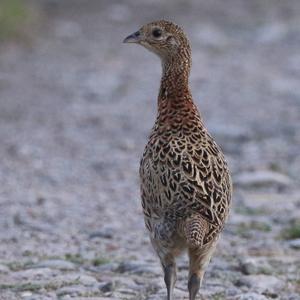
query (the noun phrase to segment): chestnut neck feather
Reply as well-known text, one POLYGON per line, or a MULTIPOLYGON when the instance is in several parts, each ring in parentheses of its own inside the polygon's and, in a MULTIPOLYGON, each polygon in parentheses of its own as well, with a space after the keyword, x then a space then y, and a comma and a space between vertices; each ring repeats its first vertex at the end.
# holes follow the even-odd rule
POLYGON ((160 126, 169 125, 175 120, 184 123, 188 121, 187 115, 188 117, 191 112, 198 114, 197 109, 193 102, 191 93, 189 87, 189 79, 191 64, 190 51, 181 51, 176 55, 164 60, 163 61, 163 71, 158 99, 158 115, 157 120, 160 126))

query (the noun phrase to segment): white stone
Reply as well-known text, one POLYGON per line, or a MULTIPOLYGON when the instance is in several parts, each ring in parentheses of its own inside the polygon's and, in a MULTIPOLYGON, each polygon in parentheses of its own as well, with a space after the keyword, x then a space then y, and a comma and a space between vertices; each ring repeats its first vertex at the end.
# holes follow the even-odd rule
POLYGON ((251 275, 245 276, 241 279, 241 283, 246 286, 257 291, 262 292, 272 291, 273 292, 277 290, 279 290, 284 287, 283 281, 274 276, 268 275, 264 275, 260 274, 258 275, 251 275))
POLYGON ((247 293, 245 294, 234 297, 236 298, 233 299, 238 300, 265 300, 269 299, 264 296, 256 293, 247 293))
POLYGON ((5 274, 9 272, 10 271, 8 267, 4 265, 0 264, 0 275, 1 273, 5 274))
POLYGON ((32 296, 32 292, 28 291, 26 291, 22 293, 21 296, 23 298, 31 297, 32 296))
POLYGON ((300 249, 300 238, 292 240, 290 240, 289 243, 288 243, 291 248, 296 249, 300 249))
POLYGON ((74 263, 68 261, 55 259, 56 260, 48 260, 42 261, 37 264, 36 263, 36 267, 43 268, 50 268, 64 270, 74 270, 75 268, 75 264, 72 264, 74 263))
POLYGON ((281 186, 288 186, 292 184, 292 180, 287 176, 283 174, 271 171, 255 171, 251 172, 244 172, 239 174, 235 176, 235 180, 234 181, 237 185, 245 187, 264 186, 270 186, 274 185, 281 186))

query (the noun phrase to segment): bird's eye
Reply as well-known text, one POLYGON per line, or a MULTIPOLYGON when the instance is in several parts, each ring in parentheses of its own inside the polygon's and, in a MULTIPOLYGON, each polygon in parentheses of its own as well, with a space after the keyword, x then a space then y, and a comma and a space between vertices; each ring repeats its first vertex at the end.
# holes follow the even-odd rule
POLYGON ((156 30, 155 28, 152 32, 153 37, 158 38, 162 35, 162 33, 161 29, 156 28, 156 30))

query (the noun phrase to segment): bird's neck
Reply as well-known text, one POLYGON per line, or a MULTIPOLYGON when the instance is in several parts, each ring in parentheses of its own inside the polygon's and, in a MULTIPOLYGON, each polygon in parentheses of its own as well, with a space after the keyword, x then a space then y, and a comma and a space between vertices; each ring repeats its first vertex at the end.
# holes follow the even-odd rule
POLYGON ((162 76, 161 81, 160 92, 159 96, 163 96, 166 95, 169 100, 179 100, 183 95, 187 96, 191 94, 189 88, 189 78, 191 65, 191 61, 190 56, 177 55, 177 56, 171 57, 162 61, 162 76))
POLYGON ((180 57, 174 57, 168 60, 162 61, 163 72, 162 75, 160 89, 158 99, 158 116, 157 121, 161 124, 163 119, 163 123, 167 122, 169 123, 173 118, 170 116, 176 116, 178 120, 178 118, 185 115, 187 111, 195 111, 197 110, 193 102, 191 93, 189 87, 189 77, 191 65, 190 55, 185 57, 181 55, 180 57))

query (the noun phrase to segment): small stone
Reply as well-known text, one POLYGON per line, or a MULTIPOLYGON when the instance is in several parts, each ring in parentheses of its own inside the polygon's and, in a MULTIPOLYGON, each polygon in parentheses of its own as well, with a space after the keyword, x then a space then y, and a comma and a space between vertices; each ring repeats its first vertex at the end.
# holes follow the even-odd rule
POLYGON ((291 239, 288 243, 291 248, 296 249, 300 249, 300 238, 297 239, 292 240, 291 239))
POLYGON ((240 295, 235 297, 234 300, 266 300, 269 299, 264 296, 256 293, 245 293, 247 294, 240 295))
POLYGON ((299 294, 294 293, 292 294, 288 294, 290 295, 286 297, 288 298, 283 299, 286 300, 284 299, 291 300, 300 300, 300 298, 299 294))
POLYGON ((1 274, 5 274, 9 272, 10 271, 8 267, 4 265, 0 264, 0 274, 3 273, 1 274))
POLYGON ((240 290, 238 288, 234 287, 228 287, 226 291, 226 296, 231 297, 238 295, 240 292, 240 290))
POLYGON ((235 184, 244 187, 248 188, 255 187, 267 187, 271 186, 286 187, 292 184, 292 180, 287 176, 277 172, 269 171, 255 171, 253 172, 244 172, 235 176, 235 184))
MULTIPOLYGON (((98 285, 92 284, 94 285, 90 285, 82 284, 82 283, 79 279, 76 283, 74 280, 73 284, 74 283, 73 285, 67 285, 63 287, 62 287, 57 291, 57 295, 60 296, 72 296, 70 297, 78 296, 83 296, 94 295, 99 293, 99 290, 98 285)), ((78 299, 77 297, 75 298, 78 299)))
POLYGON ((108 263, 98 266, 94 267, 94 266, 90 269, 93 271, 102 272, 106 272, 110 271, 113 272, 118 269, 119 265, 119 264, 112 262, 114 263, 108 263))
POLYGON ((56 282, 61 282, 70 283, 74 282, 82 284, 84 286, 88 286, 88 287, 97 285, 98 283, 97 279, 89 275, 83 274, 79 274, 76 273, 72 274, 67 274, 56 276, 55 279, 56 282))
POLYGON ((77 296, 83 295, 85 291, 85 288, 81 286, 77 285, 75 286, 67 286, 62 288, 57 291, 57 296, 67 296, 67 295, 72 297, 77 296))
POLYGON ((48 278, 56 275, 60 272, 59 270, 55 270, 48 268, 30 268, 32 269, 27 269, 14 272, 12 277, 18 280, 28 279, 31 280, 39 280, 43 278, 48 278))
POLYGON ((78 281, 80 281, 83 285, 87 286, 91 286, 98 283, 97 279, 89 275, 83 274, 82 274, 78 276, 78 281))
POLYGON ((146 264, 143 262, 133 261, 135 262, 125 262, 121 263, 117 269, 118 272, 123 273, 128 272, 136 274, 151 273, 156 274, 160 274, 161 272, 160 268, 150 265, 146 264))
POLYGON ((35 265, 35 267, 42 268, 50 268, 64 270, 73 270, 77 267, 74 266, 76 265, 71 262, 63 260, 56 259, 54 260, 48 260, 42 261, 35 265))
POLYGON ((240 260, 240 268, 243 274, 247 275, 258 274, 270 274, 272 273, 271 266, 264 260, 260 258, 250 257, 245 257, 240 260))
POLYGON ((22 293, 21 296, 23 298, 31 297, 32 296, 32 292, 28 291, 26 291, 22 293))
POLYGON ((85 297, 76 297, 76 300, 109 300, 107 299, 112 300, 118 300, 121 298, 109 297, 110 298, 104 297, 87 297, 89 298, 85 297))
POLYGON ((108 228, 109 229, 105 229, 100 231, 92 232, 89 236, 90 239, 98 238, 102 238, 111 239, 113 236, 113 230, 108 228))
POLYGON ((110 292, 112 291, 114 286, 113 282, 110 281, 110 282, 101 283, 99 287, 99 288, 103 293, 110 292))
POLYGON ((274 276, 269 275, 265 275, 259 274, 261 275, 250 275, 242 277, 237 283, 237 286, 246 286, 249 288, 254 289, 262 293, 263 292, 272 292, 275 290, 280 290, 284 285, 282 281, 276 277, 274 276))
POLYGON ((137 295, 138 292, 134 290, 127 288, 122 288, 118 289, 117 293, 120 295, 120 299, 125 299, 129 296, 132 296, 137 295))

